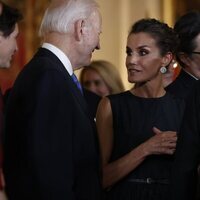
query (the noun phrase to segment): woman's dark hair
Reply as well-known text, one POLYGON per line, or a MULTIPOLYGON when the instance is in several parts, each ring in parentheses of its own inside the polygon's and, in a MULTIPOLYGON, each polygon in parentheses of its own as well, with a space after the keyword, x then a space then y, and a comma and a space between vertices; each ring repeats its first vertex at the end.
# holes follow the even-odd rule
POLYGON ((191 56, 197 45, 195 42, 196 37, 200 34, 200 12, 196 11, 192 11, 187 13, 186 14, 179 18, 175 24, 174 29, 178 35, 180 42, 177 53, 177 60, 180 64, 180 65, 184 67, 186 65, 180 60, 179 56, 179 53, 183 52, 190 56, 191 56))
POLYGON ((177 49, 178 44, 178 40, 177 36, 173 30, 172 28, 171 28, 166 24, 159 21, 155 19, 148 18, 146 19, 142 19, 138 21, 132 26, 130 31, 129 34, 130 35, 134 33, 138 33, 142 32, 150 34, 155 40, 158 47, 162 56, 169 52, 172 52, 172 54, 175 54, 177 49))
POLYGON ((14 30, 15 28, 15 24, 22 19, 22 15, 21 14, 17 9, 13 8, 12 8, 1 1, 0 2, 1 6, 2 4, 2 10, 0 14, 0 30, 3 34, 4 37, 8 37, 14 30))

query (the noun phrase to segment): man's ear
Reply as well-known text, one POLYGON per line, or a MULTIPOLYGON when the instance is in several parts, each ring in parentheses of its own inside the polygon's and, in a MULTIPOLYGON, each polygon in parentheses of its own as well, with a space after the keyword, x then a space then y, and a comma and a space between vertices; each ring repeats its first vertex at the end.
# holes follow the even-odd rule
POLYGON ((75 39, 78 41, 80 41, 82 37, 83 33, 84 29, 83 31, 85 25, 85 21, 81 19, 79 20, 77 20, 74 25, 74 27, 75 39))
POLYGON ((168 52, 162 59, 162 66, 165 67, 169 65, 173 58, 173 54, 170 52, 168 52))

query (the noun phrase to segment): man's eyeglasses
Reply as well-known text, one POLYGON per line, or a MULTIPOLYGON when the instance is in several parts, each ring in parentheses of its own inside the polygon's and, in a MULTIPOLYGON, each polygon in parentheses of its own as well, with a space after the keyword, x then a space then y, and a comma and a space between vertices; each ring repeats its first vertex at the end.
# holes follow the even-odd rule
POLYGON ((191 53, 193 54, 200 54, 200 52, 195 51, 193 52, 191 53))

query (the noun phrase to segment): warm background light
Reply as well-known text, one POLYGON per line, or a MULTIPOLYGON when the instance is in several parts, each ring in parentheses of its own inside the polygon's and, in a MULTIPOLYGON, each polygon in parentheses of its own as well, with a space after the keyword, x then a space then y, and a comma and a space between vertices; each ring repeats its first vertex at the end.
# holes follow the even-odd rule
MULTIPOLYGON (((127 90, 131 85, 127 82, 127 78, 125 64, 125 51, 127 35, 131 25, 138 19, 146 17, 151 17, 159 19, 173 26, 175 20, 181 15, 189 10, 196 9, 200 10, 200 0, 125 0, 96 0, 99 4, 103 19, 103 32, 101 36, 101 50, 94 53, 93 60, 100 59, 104 59, 113 63, 119 70, 127 90)), ((24 16, 24 20, 20 25, 19 48, 20 49, 18 53, 11 69, 7 70, 0 70, 0 84, 3 92, 12 85, 19 72, 23 68, 24 64, 28 62, 39 46, 40 42, 40 38, 38 38, 37 34, 41 18, 47 5, 50 0, 44 0, 40 1, 36 0, 5 0, 3 1, 20 9, 24 16)))

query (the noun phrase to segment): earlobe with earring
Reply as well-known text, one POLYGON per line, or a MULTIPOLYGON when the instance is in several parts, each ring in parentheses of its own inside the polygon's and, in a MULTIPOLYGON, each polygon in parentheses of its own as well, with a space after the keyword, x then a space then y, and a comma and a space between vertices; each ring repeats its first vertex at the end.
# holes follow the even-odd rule
POLYGON ((163 66, 160 68, 160 72, 163 74, 165 74, 167 72, 167 68, 163 66))

